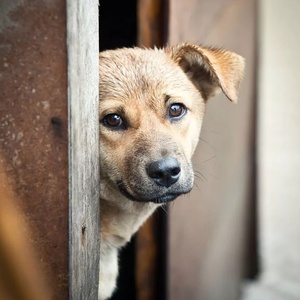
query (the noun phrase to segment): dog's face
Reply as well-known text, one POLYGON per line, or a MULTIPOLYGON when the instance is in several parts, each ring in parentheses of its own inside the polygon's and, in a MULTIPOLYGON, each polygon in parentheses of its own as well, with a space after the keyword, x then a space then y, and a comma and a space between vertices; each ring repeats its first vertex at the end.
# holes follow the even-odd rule
POLYGON ((133 201, 163 203, 173 200, 180 195, 187 193, 193 188, 193 171, 191 163, 191 158, 197 144, 201 127, 207 99, 212 96, 219 90, 223 91, 229 99, 235 101, 244 66, 242 58, 230 52, 219 50, 202 48, 190 45, 184 45, 161 50, 139 49, 124 49, 101 52, 100 57, 100 137, 101 141, 100 150, 101 180, 102 184, 101 197, 109 201, 111 191, 120 196, 118 201, 133 201))

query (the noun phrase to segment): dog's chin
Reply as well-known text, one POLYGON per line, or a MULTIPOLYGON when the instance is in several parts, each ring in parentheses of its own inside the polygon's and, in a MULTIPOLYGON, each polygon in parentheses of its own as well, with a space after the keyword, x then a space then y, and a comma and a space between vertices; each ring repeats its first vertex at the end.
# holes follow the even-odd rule
POLYGON ((139 196, 140 197, 135 196, 128 192, 128 191, 123 183, 124 182, 118 182, 119 191, 120 191, 122 195, 123 195, 128 199, 132 201, 141 202, 151 202, 157 204, 161 204, 170 202, 174 200, 181 195, 189 193, 192 190, 190 189, 185 191, 175 192, 168 192, 160 196, 152 198, 148 198, 139 196))

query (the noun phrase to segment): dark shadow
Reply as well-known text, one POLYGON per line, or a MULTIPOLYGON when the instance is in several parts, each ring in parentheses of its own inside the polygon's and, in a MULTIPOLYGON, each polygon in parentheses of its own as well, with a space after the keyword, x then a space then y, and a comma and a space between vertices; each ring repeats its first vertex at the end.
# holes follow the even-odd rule
POLYGON ((100 36, 100 50, 113 49, 124 47, 131 47, 136 45, 137 29, 137 1, 135 0, 118 1, 114 0, 101 0, 99 9, 100 13, 99 22, 100 30, 99 28, 100 36))
MULTIPOLYGON (((117 1, 115 0, 101 0, 100 3, 99 13, 100 51, 125 47, 131 47, 136 45, 137 29, 137 4, 136 0, 117 1)), ((118 287, 111 300, 122 300, 127 299, 134 300, 136 299, 135 286, 135 239, 133 238, 129 244, 120 251, 119 260, 119 274, 117 286, 118 287)))

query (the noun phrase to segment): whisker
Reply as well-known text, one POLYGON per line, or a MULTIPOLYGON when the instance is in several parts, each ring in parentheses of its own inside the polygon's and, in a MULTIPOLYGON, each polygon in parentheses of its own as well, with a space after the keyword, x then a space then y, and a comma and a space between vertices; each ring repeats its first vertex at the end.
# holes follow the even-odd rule
POLYGON ((162 210, 167 214, 168 214, 167 205, 168 204, 163 204, 161 207, 162 210))
POLYGON ((199 191, 200 189, 196 182, 194 180, 194 184, 199 191))
POLYGON ((203 178, 201 178, 198 174, 194 174, 195 179, 198 179, 202 181, 203 182, 204 182, 203 178))
POLYGON ((199 171, 195 170, 197 171, 194 171, 196 177, 197 175, 201 176, 202 180, 204 179, 206 182, 208 181, 206 177, 199 171))
POLYGON ((217 151, 216 150, 212 145, 213 144, 211 144, 205 140, 201 137, 198 139, 203 142, 209 146, 210 146, 213 151, 217 151))
POLYGON ((216 155, 213 156, 208 159, 204 161, 200 162, 200 164, 206 163, 210 161, 215 158, 216 158, 216 155))

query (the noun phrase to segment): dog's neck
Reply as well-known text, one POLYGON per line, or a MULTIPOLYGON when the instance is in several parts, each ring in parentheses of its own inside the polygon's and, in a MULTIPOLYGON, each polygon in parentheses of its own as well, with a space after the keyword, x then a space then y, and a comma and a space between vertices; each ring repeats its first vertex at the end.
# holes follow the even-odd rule
POLYGON ((107 299, 113 292, 116 287, 116 281, 118 274, 118 250, 130 240, 132 236, 152 213, 158 205, 151 203, 143 203, 130 201, 123 196, 117 195, 119 194, 112 191, 109 199, 107 196, 100 199, 101 213, 100 218, 101 222, 100 226, 100 266, 99 283, 100 287, 99 291, 98 300, 107 299), (120 199, 112 198, 113 197, 124 197, 124 199, 120 199))
POLYGON ((106 245, 110 247, 120 248, 126 244, 130 240, 132 236, 159 205, 152 203, 146 203, 134 202, 129 200, 124 197, 122 206, 118 205, 114 202, 110 200, 100 199, 101 211, 101 222, 100 226, 101 230, 101 242, 103 246, 106 245))

